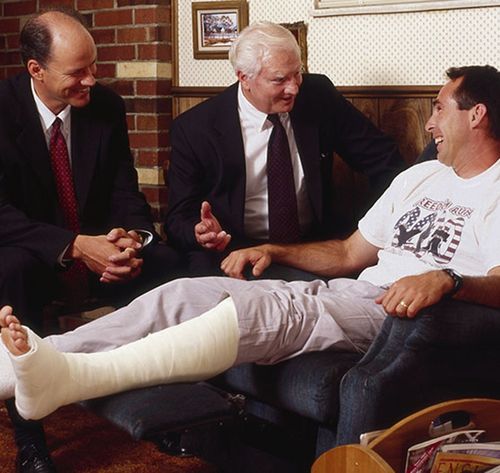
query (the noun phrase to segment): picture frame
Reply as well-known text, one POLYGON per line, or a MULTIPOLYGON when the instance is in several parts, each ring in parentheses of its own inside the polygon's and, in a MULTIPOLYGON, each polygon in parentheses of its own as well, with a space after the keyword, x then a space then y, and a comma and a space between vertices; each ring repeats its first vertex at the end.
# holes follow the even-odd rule
POLYGON ((232 43, 244 27, 248 25, 248 2, 239 0, 233 1, 227 1, 202 2, 192 2, 192 9, 193 35, 193 54, 195 59, 224 59, 228 57, 228 52, 232 43))
POLYGON ((299 46, 301 52, 301 56, 303 67, 304 72, 308 72, 307 61, 307 25, 302 21, 298 22, 290 23, 281 23, 281 25, 287 29, 293 34, 296 39, 299 46))

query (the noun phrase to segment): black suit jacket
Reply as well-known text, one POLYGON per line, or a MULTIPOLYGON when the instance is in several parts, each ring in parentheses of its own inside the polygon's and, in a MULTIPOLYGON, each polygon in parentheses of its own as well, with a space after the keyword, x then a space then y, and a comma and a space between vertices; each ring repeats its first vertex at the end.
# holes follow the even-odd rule
MULTIPOLYGON (((238 85, 234 84, 219 95, 187 111, 174 120, 171 130, 172 153, 167 177, 169 188, 168 211, 165 228, 170 242, 183 250, 200 249, 194 238, 194 226, 200 219, 201 202, 206 199, 211 203, 214 215, 218 218, 224 230, 231 234, 236 245, 247 240, 244 230, 245 183, 246 178, 244 148, 238 113, 237 93, 238 85)), ((314 234, 309 237, 324 238, 330 236, 335 229, 331 206, 333 198, 331 185, 333 152, 337 152, 351 167, 368 175, 374 188, 380 192, 403 167, 403 162, 394 142, 382 133, 360 112, 341 95, 325 75, 306 74, 290 116, 304 172, 308 195, 313 209, 314 234)))
MULTIPOLYGON (((48 265, 55 265, 58 257, 76 235, 64 228, 46 142, 30 86, 30 76, 24 73, 0 83, 0 246, 5 247, 21 247, 30 251, 48 265)), ((98 84, 91 89, 91 102, 83 108, 71 108, 72 143, 72 170, 79 209, 81 234, 102 234, 117 226, 153 230, 149 206, 138 189, 137 177, 129 147, 124 102, 120 97, 110 90, 98 84)))

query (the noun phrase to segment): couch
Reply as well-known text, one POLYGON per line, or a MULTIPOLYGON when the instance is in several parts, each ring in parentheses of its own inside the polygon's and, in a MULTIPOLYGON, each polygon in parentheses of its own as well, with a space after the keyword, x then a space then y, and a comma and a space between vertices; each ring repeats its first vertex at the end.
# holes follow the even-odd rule
MULTIPOLYGON (((137 390, 84 403, 90 408, 126 430, 135 438, 152 440, 169 453, 187 454, 194 453, 217 464, 222 472, 306 472, 318 455, 338 444, 356 442, 361 432, 386 427, 411 412, 439 401, 469 396, 500 397, 500 378, 496 374, 500 361, 500 311, 450 300, 412 320, 388 317, 379 335, 366 355, 330 351, 306 354, 272 366, 249 364, 238 366, 205 383, 162 386, 137 390)), ((432 158, 436 148, 431 143, 421 155, 420 160, 432 158)))

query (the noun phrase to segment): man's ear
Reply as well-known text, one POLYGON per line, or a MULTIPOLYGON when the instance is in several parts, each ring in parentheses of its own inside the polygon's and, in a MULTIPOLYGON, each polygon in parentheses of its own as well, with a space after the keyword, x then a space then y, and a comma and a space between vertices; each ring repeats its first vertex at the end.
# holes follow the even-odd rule
POLYGON ((237 74, 237 78, 241 85, 244 90, 249 90, 249 82, 248 84, 249 77, 248 75, 243 73, 240 71, 238 71, 237 74))
POLYGON ((33 59, 30 59, 27 64, 27 69, 29 73, 33 79, 43 81, 44 69, 39 62, 33 59))
POLYGON ((477 128, 482 121, 484 120, 487 115, 487 108, 484 104, 480 103, 479 103, 475 105, 469 110, 469 115, 470 123, 472 128, 477 128))

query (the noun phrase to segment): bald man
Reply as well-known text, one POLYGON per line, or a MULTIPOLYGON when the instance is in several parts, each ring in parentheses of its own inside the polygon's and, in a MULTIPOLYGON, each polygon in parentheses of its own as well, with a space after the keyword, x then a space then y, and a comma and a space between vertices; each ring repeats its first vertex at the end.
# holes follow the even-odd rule
MULTIPOLYGON (((30 18, 21 32, 20 45, 26 72, 0 83, 0 261, 0 304, 9 304, 26 313, 30 322, 41 329, 41 308, 56 297, 71 300, 105 294, 117 305, 173 275, 177 260, 176 252, 166 246, 157 244, 159 239, 154 230, 149 206, 140 192, 129 145, 124 102, 118 95, 95 81, 97 49, 92 37, 77 13, 69 10, 53 10, 30 18)), ((16 471, 37 472, 55 471, 47 452, 40 424, 24 424, 17 416, 12 403, 8 403, 20 451, 16 471)))

